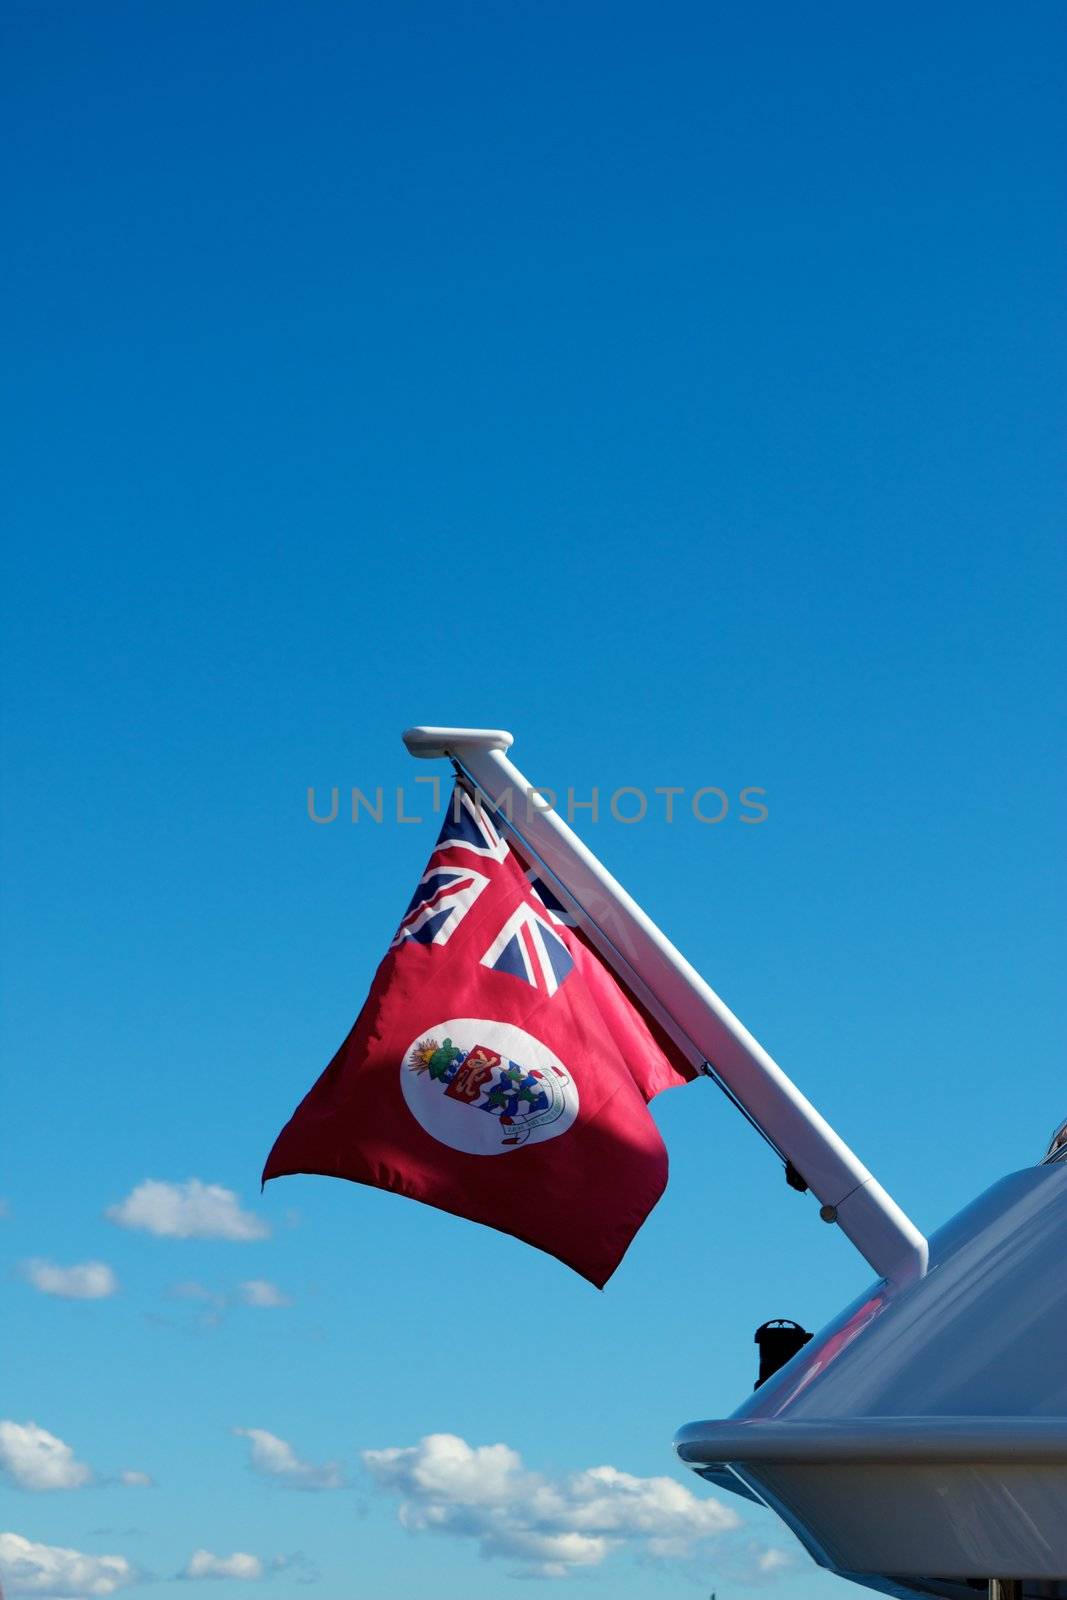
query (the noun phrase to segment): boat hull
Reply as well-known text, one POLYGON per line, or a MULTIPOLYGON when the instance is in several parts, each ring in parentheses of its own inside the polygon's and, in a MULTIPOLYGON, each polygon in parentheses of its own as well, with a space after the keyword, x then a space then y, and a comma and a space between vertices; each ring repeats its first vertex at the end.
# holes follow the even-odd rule
POLYGON ((755 1392, 729 1420, 688 1424, 674 1441, 681 1459, 712 1483, 754 1495, 778 1511, 820 1564, 891 1594, 954 1595, 987 1578, 1026 1579, 1023 1596, 1067 1597, 1067 1272, 1067 1166, 1056 1164, 1015 1173, 1000 1181, 932 1238, 929 1273, 898 1293, 878 1283, 755 1392))

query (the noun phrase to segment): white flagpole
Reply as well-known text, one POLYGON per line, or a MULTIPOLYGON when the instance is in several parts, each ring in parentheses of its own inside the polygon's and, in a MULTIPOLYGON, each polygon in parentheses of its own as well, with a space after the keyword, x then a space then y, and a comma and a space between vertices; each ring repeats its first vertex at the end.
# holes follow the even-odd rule
POLYGON ((791 1161, 820 1202, 823 1219, 836 1222, 875 1271, 894 1290, 925 1274, 928 1257, 927 1240, 857 1157, 701 977, 556 812, 548 807, 506 756, 513 737, 503 730, 415 727, 403 734, 409 753, 420 758, 450 757, 469 775, 494 809, 501 809, 519 836, 562 884, 601 953, 626 981, 640 980, 640 992, 691 1056, 706 1059, 730 1092, 778 1150, 791 1161))

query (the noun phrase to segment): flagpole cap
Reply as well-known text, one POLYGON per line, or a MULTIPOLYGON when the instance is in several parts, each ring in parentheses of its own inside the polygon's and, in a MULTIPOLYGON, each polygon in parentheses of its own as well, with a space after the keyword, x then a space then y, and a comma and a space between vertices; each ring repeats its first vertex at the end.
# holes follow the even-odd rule
POLYGON ((410 754, 415 757, 429 759, 461 754, 466 750, 506 750, 513 744, 513 735, 505 730, 425 726, 416 726, 404 731, 403 740, 410 754))

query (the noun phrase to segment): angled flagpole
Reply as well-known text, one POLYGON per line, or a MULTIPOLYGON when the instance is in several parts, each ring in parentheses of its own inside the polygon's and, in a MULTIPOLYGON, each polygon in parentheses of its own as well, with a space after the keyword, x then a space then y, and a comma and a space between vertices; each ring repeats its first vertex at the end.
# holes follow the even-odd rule
POLYGON ((403 734, 409 753, 420 758, 449 758, 471 779, 492 807, 510 819, 512 830, 566 891, 565 899, 602 955, 639 994, 695 1062, 706 1061, 734 1099, 780 1153, 792 1163, 821 1204, 823 1219, 836 1222, 874 1270, 895 1290, 924 1275, 928 1257, 927 1240, 851 1150, 702 978, 556 812, 548 808, 506 754, 514 739, 503 730, 415 727, 403 734))

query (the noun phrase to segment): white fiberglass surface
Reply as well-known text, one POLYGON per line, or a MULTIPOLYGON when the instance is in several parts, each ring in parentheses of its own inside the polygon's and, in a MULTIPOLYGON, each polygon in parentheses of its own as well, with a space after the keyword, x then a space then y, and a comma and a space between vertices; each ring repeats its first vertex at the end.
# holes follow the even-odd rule
POLYGON ((1009 1174, 932 1236, 930 1270, 923 1280, 892 1296, 875 1284, 738 1409, 737 1418, 939 1415, 1067 1416, 1067 1363, 1063 1355, 1063 1329, 1067 1322, 1067 1166, 1057 1163, 1009 1174))

